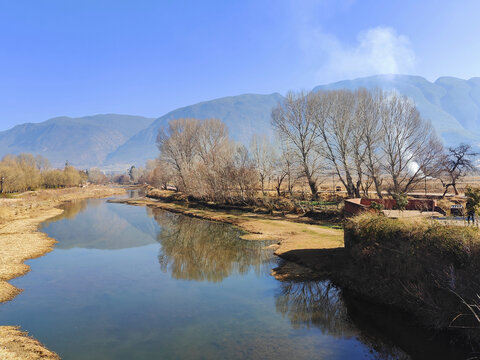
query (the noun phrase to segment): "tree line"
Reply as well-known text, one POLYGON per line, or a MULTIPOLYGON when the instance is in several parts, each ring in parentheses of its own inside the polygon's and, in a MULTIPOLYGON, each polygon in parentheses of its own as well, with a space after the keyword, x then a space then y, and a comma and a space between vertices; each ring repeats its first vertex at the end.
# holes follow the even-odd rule
POLYGON ((86 176, 85 172, 79 171, 67 163, 63 169, 51 169, 49 160, 39 155, 35 156, 27 153, 23 153, 18 155, 7 155, 0 161, 0 193, 9 193, 33 190, 40 188, 54 188, 78 186, 86 180, 86 176))
POLYGON ((381 198, 387 194, 397 197, 406 193, 426 179, 440 179, 446 193, 450 187, 458 194, 457 183, 463 176, 476 170, 475 159, 478 154, 465 144, 445 149, 428 121, 422 118, 411 100, 394 92, 360 89, 355 91, 343 90, 289 93, 272 111, 271 123, 276 135, 273 140, 264 135, 253 135, 248 147, 230 139, 226 125, 218 119, 175 119, 159 131, 157 142, 160 154, 156 160, 148 161, 145 168, 132 166, 125 174, 108 176, 96 167, 82 172, 67 164, 64 169, 52 169, 47 159, 29 154, 6 155, 0 163, 0 192, 14 192, 30 190, 41 187, 50 188, 75 186, 85 182, 100 184, 112 181, 120 184, 145 183, 166 189, 170 186, 189 195, 218 202, 230 202, 252 200, 260 192, 264 195, 272 186, 278 195, 294 195, 294 189, 307 187, 313 199, 317 198, 320 186, 328 179, 333 177, 343 184, 349 197, 369 197, 373 195, 381 198))
POLYGON ((267 181, 273 185, 278 195, 291 193, 297 184, 308 184, 312 198, 317 198, 320 184, 333 176, 342 183, 349 197, 366 197, 374 194, 381 199, 386 194, 394 196, 406 193, 425 179, 440 179, 445 188, 445 194, 450 186, 458 193, 456 186, 458 179, 475 170, 474 161, 476 154, 469 145, 462 144, 454 148, 444 149, 430 122, 421 117, 414 103, 409 99, 394 92, 359 89, 354 91, 346 90, 289 93, 272 111, 271 123, 276 135, 273 142, 263 135, 253 135, 249 148, 230 139, 225 124, 217 119, 177 119, 170 121, 168 127, 159 131, 157 142, 160 153, 158 160, 144 174, 144 181, 166 188, 169 183, 187 194, 218 201, 224 201, 238 197, 245 199, 256 194, 257 189, 265 194, 267 181))
POLYGON ((437 137, 430 123, 421 118, 413 102, 399 94, 380 91, 370 92, 364 89, 353 91, 341 90, 305 93, 288 93, 284 102, 276 107, 272 114, 272 123, 283 142, 289 145, 293 161, 299 165, 310 187, 313 197, 317 196, 319 179, 328 172, 336 175, 345 188, 349 197, 368 196, 372 187, 380 199, 383 195, 382 190, 386 190, 393 194, 404 193, 424 178, 436 176, 440 165, 440 155, 443 151, 442 143, 437 137))
POLYGON ((157 175, 154 181, 166 188, 170 182, 179 190, 191 195, 215 201, 228 202, 238 198, 245 200, 254 196, 257 179, 257 174, 251 161, 248 149, 244 145, 234 142, 229 138, 227 129, 225 124, 217 119, 200 120, 196 119, 177 119, 170 121, 167 129, 161 129, 157 138, 157 144, 160 150, 160 154, 156 168, 157 175))

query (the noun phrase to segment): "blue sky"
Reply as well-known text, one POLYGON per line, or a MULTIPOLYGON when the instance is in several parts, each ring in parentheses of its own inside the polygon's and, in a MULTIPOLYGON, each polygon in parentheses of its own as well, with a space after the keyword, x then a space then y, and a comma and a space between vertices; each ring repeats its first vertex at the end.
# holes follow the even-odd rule
POLYGON ((309 89, 319 84, 380 73, 401 73, 421 75, 432 81, 444 75, 468 78, 480 75, 480 21, 480 1, 415 1, 325 0, 321 1, 283 0, 164 1, 80 0, 0 0, 0 131, 24 122, 39 122, 55 116, 80 116, 101 113, 122 113, 157 117, 178 107, 219 97, 244 93, 284 93, 289 90, 309 89))

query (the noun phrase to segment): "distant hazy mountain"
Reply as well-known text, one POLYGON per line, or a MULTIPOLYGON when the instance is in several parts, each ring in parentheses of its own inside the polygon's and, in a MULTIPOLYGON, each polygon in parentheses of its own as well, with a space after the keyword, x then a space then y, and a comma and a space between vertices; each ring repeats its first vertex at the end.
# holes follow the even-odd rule
MULTIPOLYGON (((449 77, 442 77, 433 83, 420 76, 396 75, 379 75, 317 86, 314 91, 334 89, 354 89, 362 87, 369 89, 381 88, 385 90, 394 90, 414 100, 422 116, 431 121, 438 134, 444 141, 446 145, 455 145, 461 142, 467 142, 480 147, 480 78, 465 80, 449 77)), ((127 164, 132 163, 143 164, 145 160, 157 157, 158 151, 155 146, 155 141, 159 128, 167 125, 169 120, 177 118, 187 117, 204 118, 214 117, 222 119, 230 129, 230 133, 235 140, 248 144, 250 136, 254 133, 271 133, 270 117, 272 108, 284 97, 277 93, 269 95, 257 95, 251 94, 223 98, 200 103, 175 110, 159 118, 146 129, 141 131, 107 157, 106 164, 127 164)))
POLYGON ((9 130, 0 132, 0 156, 25 152, 43 155, 49 159, 53 166, 62 166, 67 160, 75 166, 84 167, 101 165, 108 154, 115 150, 132 136, 151 124, 154 119, 136 116, 109 114, 78 118, 60 117, 51 119, 41 123, 28 123, 16 126, 9 130))
MULTIPOLYGON (((155 120, 136 116, 118 115, 99 115, 73 119, 67 117, 55 118, 39 124, 24 124, 0 133, 0 156, 10 153, 30 152, 46 156, 56 165, 61 165, 67 160, 78 166, 100 166, 111 169, 124 170, 131 165, 144 165, 146 160, 155 158, 158 154, 155 142, 159 128, 167 126, 171 119, 191 117, 202 119, 211 118, 219 118, 226 123, 233 139, 248 144, 250 138, 253 133, 271 133, 270 117, 272 108, 283 98, 279 93, 267 95, 248 94, 215 99, 174 110, 155 120)), ((414 100, 422 116, 431 121, 438 134, 442 137, 446 145, 454 145, 465 141, 480 148, 480 77, 466 80, 450 77, 441 77, 433 83, 419 76, 396 75, 379 75, 318 86, 313 91, 333 89, 380 88, 387 90, 394 90, 409 97, 414 100)))
POLYGON ((247 94, 216 99, 177 109, 168 113, 154 121, 149 127, 141 131, 107 157, 106 164, 144 164, 147 159, 152 159, 158 156, 158 150, 155 144, 159 128, 167 126, 170 120, 180 118, 196 118, 200 119, 217 118, 225 122, 233 139, 248 144, 251 134, 271 133, 270 118, 272 109, 282 98, 281 94, 275 93, 269 95, 247 94))
POLYGON ((418 109, 423 117, 431 121, 437 132, 445 142, 446 145, 456 145, 461 142, 467 142, 478 147, 480 143, 480 78, 474 78, 466 80, 450 77, 441 77, 433 83, 420 76, 394 75, 380 75, 344 81, 316 87, 314 91, 334 89, 355 89, 363 86, 368 89, 381 88, 387 90, 394 90, 414 100, 418 109))

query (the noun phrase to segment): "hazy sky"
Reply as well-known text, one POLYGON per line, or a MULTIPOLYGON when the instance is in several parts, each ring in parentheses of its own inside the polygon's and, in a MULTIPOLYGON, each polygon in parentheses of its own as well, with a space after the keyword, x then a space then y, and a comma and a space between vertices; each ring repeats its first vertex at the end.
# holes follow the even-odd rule
POLYGON ((398 1, 358 0, 345 1, 333 0, 318 1, 286 0, 159 1, 85 0, 0 0, 0 131, 19 123, 42 121, 55 116, 80 116, 101 113, 122 113, 157 117, 178 107, 219 97, 244 93, 268 93, 304 89, 328 82, 380 73, 418 74, 432 80, 445 75, 467 78, 480 76, 480 1, 434 1, 402 0, 398 1))

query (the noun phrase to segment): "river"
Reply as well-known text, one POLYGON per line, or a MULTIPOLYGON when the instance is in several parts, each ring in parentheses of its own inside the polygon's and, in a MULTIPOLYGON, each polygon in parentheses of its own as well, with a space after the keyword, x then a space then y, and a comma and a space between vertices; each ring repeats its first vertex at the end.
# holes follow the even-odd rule
POLYGON ((414 335, 415 329, 372 323, 371 319, 389 315, 352 300, 327 280, 311 282, 280 282, 269 274, 280 262, 267 247, 269 242, 240 240, 241 231, 231 226, 187 217, 161 210, 111 203, 98 199, 68 203, 63 214, 43 224, 41 230, 58 241, 53 252, 28 262, 32 272, 11 282, 24 290, 16 299, 0 306, 0 325, 18 325, 65 359, 429 359, 455 359, 455 354, 438 344, 414 335))

